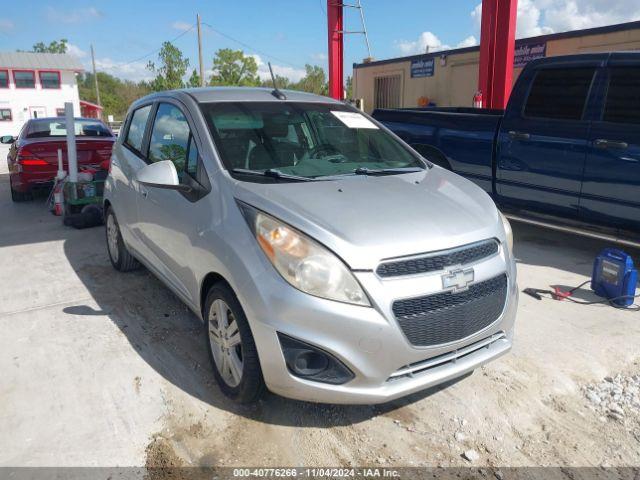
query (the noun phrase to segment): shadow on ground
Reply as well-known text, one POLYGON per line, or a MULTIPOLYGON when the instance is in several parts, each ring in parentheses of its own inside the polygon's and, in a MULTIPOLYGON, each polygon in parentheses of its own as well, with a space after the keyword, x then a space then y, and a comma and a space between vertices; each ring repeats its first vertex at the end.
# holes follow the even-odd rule
POLYGON ((121 273, 114 270, 109 261, 103 241, 103 226, 83 231, 87 235, 76 235, 64 241, 64 252, 70 264, 97 304, 98 308, 87 305, 72 305, 64 307, 63 311, 70 315, 102 316, 116 325, 134 349, 157 373, 185 392, 215 407, 261 422, 272 424, 319 428, 358 423, 418 401, 448 386, 444 385, 381 406, 343 406, 321 405, 291 400, 269 394, 255 406, 240 406, 229 400, 220 392, 212 374, 202 322, 192 313, 155 277, 144 268, 133 272, 121 273), (87 248, 87 238, 93 246, 90 254, 87 248))
MULTIPOLYGON (((604 241, 541 228, 531 225, 516 222, 512 222, 514 234, 514 250, 517 262, 532 265, 549 267, 589 277, 591 276, 595 257, 605 248, 615 246, 604 241)), ((640 260, 640 250, 625 246, 617 246, 634 257, 637 265, 640 260)), ((539 288, 547 288, 556 281, 550 278, 549 284, 539 288)))

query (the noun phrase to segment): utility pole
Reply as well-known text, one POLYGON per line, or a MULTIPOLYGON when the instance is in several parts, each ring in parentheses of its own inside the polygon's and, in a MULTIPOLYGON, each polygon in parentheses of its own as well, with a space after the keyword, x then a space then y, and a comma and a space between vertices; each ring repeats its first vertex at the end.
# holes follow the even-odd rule
POLYGON ((201 29, 201 25, 200 16, 201 15, 197 14, 197 25, 198 47, 199 59, 200 81, 200 86, 203 87, 205 86, 204 70, 203 61, 202 50, 201 29))
MULTIPOLYGON (((96 95, 97 104, 101 107, 101 102, 100 98, 99 87, 96 69, 94 50, 92 43, 90 46, 91 51, 92 63, 94 79, 96 95)), ((100 118, 101 116, 101 110, 98 110, 98 114, 100 118)))

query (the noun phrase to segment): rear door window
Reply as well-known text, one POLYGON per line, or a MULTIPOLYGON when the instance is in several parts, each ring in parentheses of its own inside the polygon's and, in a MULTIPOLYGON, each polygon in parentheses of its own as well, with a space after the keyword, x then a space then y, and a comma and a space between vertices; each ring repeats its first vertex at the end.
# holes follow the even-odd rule
POLYGON ((590 89, 595 70, 594 68, 573 68, 569 69, 551 69, 541 70, 536 74, 524 110, 524 116, 529 117, 563 120, 578 120, 582 118, 586 102, 590 89))
POLYGON ((626 124, 640 124, 640 67, 627 68, 627 67, 610 68, 610 77, 604 113, 603 120, 607 122, 626 124))
POLYGON ((134 111, 132 117, 124 143, 132 149, 141 154, 144 135, 147 122, 151 109, 151 105, 147 105, 134 111))

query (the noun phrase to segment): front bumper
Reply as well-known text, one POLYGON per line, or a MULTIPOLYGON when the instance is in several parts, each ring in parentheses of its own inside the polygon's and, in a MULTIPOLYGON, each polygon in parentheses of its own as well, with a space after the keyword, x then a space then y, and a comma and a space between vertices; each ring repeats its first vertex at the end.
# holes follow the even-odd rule
POLYGON ((265 381, 271 391, 286 397, 313 402, 340 404, 371 404, 382 403, 455 379, 508 352, 511 348, 518 296, 514 262, 502 252, 491 260, 475 266, 477 282, 506 271, 508 278, 507 298, 504 309, 498 319, 487 327, 463 339, 449 344, 426 347, 415 347, 407 340, 390 309, 394 299, 436 292, 442 288, 439 274, 396 280, 382 280, 372 272, 358 272, 356 276, 373 300, 373 308, 343 304, 314 297, 298 291, 281 279, 270 266, 253 278, 257 281, 241 288, 240 298, 249 319, 259 355, 265 381), (355 375, 354 379, 342 385, 333 385, 307 380, 294 376, 288 371, 278 337, 278 332, 322 348, 343 362, 355 375))

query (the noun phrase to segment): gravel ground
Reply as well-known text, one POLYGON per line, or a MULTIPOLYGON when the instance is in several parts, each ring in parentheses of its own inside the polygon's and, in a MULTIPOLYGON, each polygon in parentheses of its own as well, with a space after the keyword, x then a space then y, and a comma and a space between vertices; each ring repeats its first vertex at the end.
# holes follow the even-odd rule
POLYGON ((614 376, 606 376, 602 382, 589 384, 583 388, 586 397, 589 401, 594 411, 599 414, 602 421, 606 421, 606 416, 619 421, 624 421, 625 417, 636 416, 640 413, 640 375, 636 373, 631 375, 618 374, 614 376))
MULTIPOLYGON (((297 402, 269 394, 254 407, 237 407, 218 391, 211 373, 200 322, 153 276, 144 270, 124 275, 113 271, 107 259, 102 228, 80 231, 64 228, 37 203, 14 205, 9 202, 6 174, 0 177, 0 353, 0 466, 191 465, 220 466, 473 466, 485 468, 544 465, 559 466, 640 466, 640 427, 638 410, 640 315, 597 305, 587 307, 521 296, 514 348, 510 354, 453 383, 380 406, 331 406, 297 402)), ((589 277, 592 259, 604 243, 515 224, 516 248, 520 287, 572 286, 589 277)), ((591 299, 589 291, 579 290, 575 296, 591 299)))

